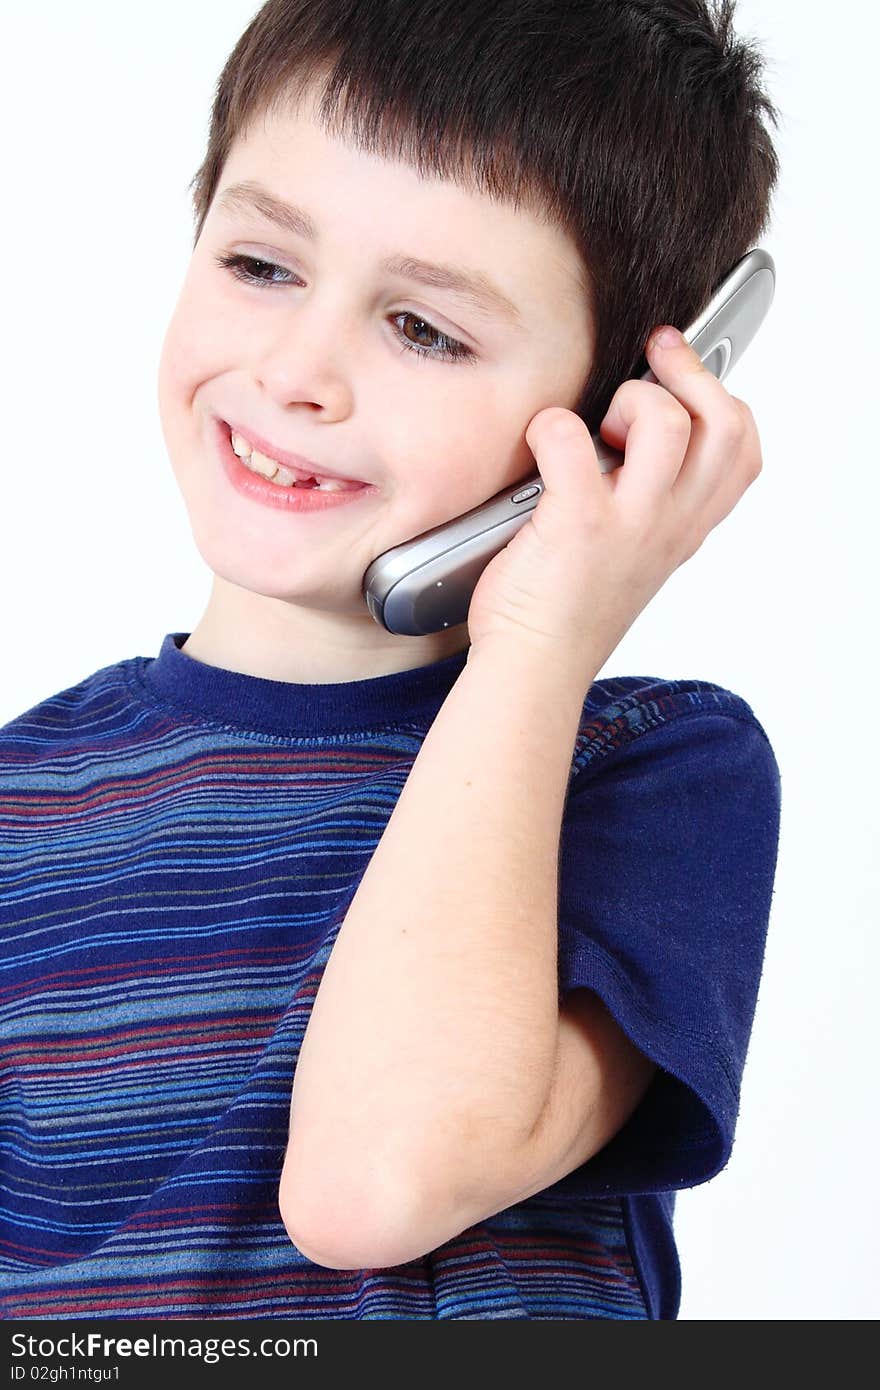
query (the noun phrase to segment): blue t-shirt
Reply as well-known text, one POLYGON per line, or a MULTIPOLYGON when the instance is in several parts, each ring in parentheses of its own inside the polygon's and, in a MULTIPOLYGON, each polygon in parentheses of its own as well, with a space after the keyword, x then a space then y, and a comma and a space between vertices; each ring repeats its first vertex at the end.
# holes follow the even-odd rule
POLYGON ((157 657, 123 660, 44 700, 0 729, 0 1311, 7 1318, 674 1319, 680 1306, 680 1270, 673 1232, 674 1192, 711 1179, 729 1160, 761 971, 776 863, 780 807, 780 774, 767 737, 744 699, 708 681, 626 677, 596 680, 584 700, 564 810, 559 863, 559 987, 590 986, 659 1071, 633 1116, 601 1151, 565 1178, 401 1266, 333 1271, 308 1260, 287 1236, 276 1204, 296 1059, 320 979, 339 928, 431 724, 466 663, 467 651, 415 670, 334 685, 278 682, 215 668, 180 651, 188 633, 167 634, 157 657))

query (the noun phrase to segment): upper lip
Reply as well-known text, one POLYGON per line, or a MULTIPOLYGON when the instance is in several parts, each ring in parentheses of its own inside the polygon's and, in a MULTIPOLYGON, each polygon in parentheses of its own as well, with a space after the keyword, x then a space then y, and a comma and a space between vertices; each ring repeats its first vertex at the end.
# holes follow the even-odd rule
POLYGON ((301 481, 313 478, 331 478, 349 482, 363 482, 363 480, 344 475, 338 471, 316 463, 300 455, 281 449, 264 438, 248 427, 229 420, 223 421, 233 433, 241 435, 253 448, 287 468, 301 481))

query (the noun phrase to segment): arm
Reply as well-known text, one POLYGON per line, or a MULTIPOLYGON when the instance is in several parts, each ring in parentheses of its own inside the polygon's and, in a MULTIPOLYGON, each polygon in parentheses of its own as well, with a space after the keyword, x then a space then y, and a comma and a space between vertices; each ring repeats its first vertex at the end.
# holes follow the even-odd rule
POLYGON ((482 1216, 520 1201, 590 1157, 622 1123, 647 1084, 649 1064, 595 1006, 569 1013, 558 1008, 556 949, 559 836, 575 737, 585 692, 636 617, 675 569, 691 556, 761 471, 760 441, 748 406, 729 395, 679 333, 652 336, 645 348, 656 381, 624 381, 602 423, 603 439, 626 452, 618 474, 602 475, 585 421, 559 406, 539 410, 524 433, 546 487, 532 517, 483 571, 469 605, 469 660, 429 732, 331 952, 304 1039, 293 1088, 291 1133, 281 1179, 280 1207, 291 1238, 312 1233, 316 1248, 343 1250, 347 1268, 375 1264, 375 1251, 393 1252, 389 1264, 416 1257, 482 1216))
MULTIPOLYGON (((589 680, 507 645, 474 649, 427 735, 350 907, 322 977, 297 1064, 291 1111, 291 1133, 281 1183, 280 1204, 289 1233, 331 1238, 334 1226, 377 1230, 398 1211, 403 1227, 425 1209, 453 1215, 433 1244, 466 1227, 450 1223, 491 1182, 503 1193, 531 1170, 525 1155, 554 1086, 559 1035, 557 976, 557 863, 562 814, 578 724, 589 680)), ((511 1189, 496 1211, 525 1194, 511 1189)))

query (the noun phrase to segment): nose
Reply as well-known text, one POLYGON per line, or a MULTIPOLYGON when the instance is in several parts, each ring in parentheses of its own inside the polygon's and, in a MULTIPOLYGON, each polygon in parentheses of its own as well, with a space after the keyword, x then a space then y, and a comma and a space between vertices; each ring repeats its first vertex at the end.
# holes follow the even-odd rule
POLYGON ((256 366, 257 384, 281 406, 307 405, 329 419, 340 419, 351 412, 353 400, 351 344, 354 336, 350 321, 346 324, 343 308, 338 302, 335 311, 327 298, 314 293, 297 298, 296 306, 272 325, 256 366))

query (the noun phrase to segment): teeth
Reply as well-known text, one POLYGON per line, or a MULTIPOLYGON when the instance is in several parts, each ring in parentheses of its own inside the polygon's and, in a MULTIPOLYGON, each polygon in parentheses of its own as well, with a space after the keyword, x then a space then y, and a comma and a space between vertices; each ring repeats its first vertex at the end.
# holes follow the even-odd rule
MULTIPOLYGON (((295 474, 257 450, 253 450, 248 442, 235 432, 231 432, 231 442, 233 450, 236 454, 249 469, 282 486, 300 486, 312 491, 316 485, 306 482, 299 482, 295 474)), ((352 490, 352 485, 341 480, 327 478, 317 484, 317 490, 332 492, 352 490)))
POLYGON ((253 450, 249 459, 243 460, 252 470, 259 473, 268 479, 273 479, 280 469, 280 465, 257 450, 253 450))

